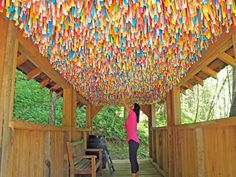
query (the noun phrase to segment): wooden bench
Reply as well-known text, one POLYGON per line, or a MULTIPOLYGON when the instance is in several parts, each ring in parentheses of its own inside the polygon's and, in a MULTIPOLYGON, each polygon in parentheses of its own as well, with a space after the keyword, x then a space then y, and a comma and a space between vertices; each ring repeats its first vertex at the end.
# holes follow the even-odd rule
POLYGON ((96 172, 99 168, 99 174, 101 177, 102 173, 102 149, 85 149, 85 145, 83 140, 78 141, 72 142, 67 142, 67 149, 69 161, 70 169, 70 176, 73 177, 76 175, 74 174, 91 174, 92 177, 96 177, 96 172), (97 153, 99 154, 98 159, 96 155, 86 155, 85 153, 89 151, 92 152, 99 152, 97 153))

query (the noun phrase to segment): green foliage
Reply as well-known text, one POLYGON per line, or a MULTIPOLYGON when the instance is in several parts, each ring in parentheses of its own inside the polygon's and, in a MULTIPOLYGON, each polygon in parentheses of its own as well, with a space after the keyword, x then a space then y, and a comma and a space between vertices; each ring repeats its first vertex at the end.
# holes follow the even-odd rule
POLYGON ((94 132, 96 132, 98 134, 105 134, 108 139, 113 140, 125 140, 125 133, 124 131, 120 131, 122 130, 121 126, 124 124, 124 120, 120 116, 120 107, 114 106, 105 106, 98 114, 94 120, 93 118, 93 122, 94 128, 93 126, 94 132))
POLYGON ((86 126, 86 107, 84 106, 80 108, 78 107, 77 106, 76 113, 76 126, 79 128, 85 128, 86 126))
POLYGON ((231 103, 232 95, 232 66, 228 66, 217 75, 217 79, 209 78, 204 81, 204 86, 200 86, 198 85, 193 87, 193 91, 189 90, 184 94, 186 95, 181 95, 181 123, 191 123, 204 121, 221 118, 228 117, 231 103))
MULTIPOLYGON (((17 119, 24 120, 46 124, 48 123, 50 104, 49 90, 45 88, 46 89, 41 89, 39 84, 36 81, 32 80, 27 81, 26 75, 21 72, 22 71, 17 70, 16 73, 17 77, 16 78, 16 84, 14 98, 14 106, 13 115, 14 119, 17 119)), ((61 125, 62 123, 62 99, 60 98, 59 97, 56 103, 56 125, 61 125)))
POLYGON ((159 127, 163 127, 167 125, 167 121, 166 108, 165 104, 159 105, 160 104, 156 104, 156 126, 159 127))

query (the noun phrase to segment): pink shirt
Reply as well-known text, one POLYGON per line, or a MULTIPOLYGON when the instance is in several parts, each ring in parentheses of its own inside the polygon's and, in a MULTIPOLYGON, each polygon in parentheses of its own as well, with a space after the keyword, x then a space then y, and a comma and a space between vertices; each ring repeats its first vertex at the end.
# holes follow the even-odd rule
POLYGON ((127 141, 132 140, 137 141, 135 142, 140 143, 137 132, 137 120, 135 112, 131 109, 129 109, 128 116, 125 122, 125 127, 127 134, 127 141))

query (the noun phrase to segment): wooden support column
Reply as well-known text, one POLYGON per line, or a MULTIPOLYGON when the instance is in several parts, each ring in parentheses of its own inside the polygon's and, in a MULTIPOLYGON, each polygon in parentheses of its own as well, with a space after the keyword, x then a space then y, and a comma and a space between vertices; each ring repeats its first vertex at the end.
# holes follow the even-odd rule
POLYGON ((168 137, 168 176, 171 177, 177 177, 175 172, 176 164, 178 163, 175 157, 176 149, 175 144, 174 131, 175 125, 177 125, 181 123, 180 110, 180 89, 179 87, 175 87, 168 93, 167 94, 166 102, 167 106, 167 119, 168 137))
MULTIPOLYGON (((233 94, 231 95, 233 95, 233 99, 232 104, 230 110, 230 115, 229 115, 230 117, 235 116, 236 116, 236 97, 235 99, 236 95, 236 84, 233 84, 233 88, 232 90, 233 94)), ((235 29, 232 32, 233 45, 234 53, 234 62, 233 62, 235 65, 236 61, 236 28, 232 28, 235 29)), ((236 68, 233 64, 232 66, 234 66, 233 71, 233 79, 236 79, 236 68)), ((235 83, 234 81, 233 83, 235 83)))
POLYGON ((88 133, 92 134, 92 123, 93 119, 97 114, 103 107, 104 106, 93 106, 95 105, 88 104, 86 108, 86 128, 89 128, 90 130, 90 132, 88 133))
POLYGON ((92 118, 94 118, 103 107, 104 106, 92 106, 92 118))
POLYGON ((149 157, 153 159, 155 163, 157 159, 156 158, 156 142, 155 144, 156 140, 156 136, 154 136, 154 133, 152 128, 155 127, 156 127, 156 104, 151 104, 150 107, 150 116, 148 120, 149 128, 148 126, 149 132, 149 157))
POLYGON ((86 128, 90 129, 89 134, 92 134, 92 105, 90 104, 89 103, 86 107, 86 128))
POLYGON ((71 133, 72 141, 76 140, 76 117, 77 101, 77 94, 75 89, 73 87, 72 92, 72 105, 71 109, 72 109, 71 126, 71 133))
MULTIPOLYGON (((69 127, 70 129, 69 133, 67 134, 66 132, 64 139, 65 142, 74 140, 76 132, 76 123, 75 121, 77 101, 76 98, 76 93, 73 87, 71 86, 68 88, 64 88, 63 91, 63 126, 69 127)), ((64 163, 64 176, 68 176, 68 170, 69 164, 68 166, 68 162, 65 158, 64 163)), ((64 156, 67 157, 67 154, 66 147, 64 147, 64 156)))
POLYGON ((67 127, 70 127, 71 129, 69 136, 69 140, 71 141, 71 139, 75 138, 76 126, 76 108, 77 104, 76 93, 75 89, 71 86, 69 88, 63 89, 63 125, 67 127))
POLYGON ((9 127, 9 122, 12 117, 13 108, 14 94, 15 77, 16 67, 16 62, 18 47, 18 42, 16 38, 16 29, 13 22, 8 21, 0 15, 0 26, 1 30, 0 41, 0 177, 11 177, 12 167, 12 141, 13 135, 9 127))
POLYGON ((152 131, 152 127, 155 127, 156 125, 155 109, 155 104, 151 104, 147 105, 142 105, 140 106, 142 111, 144 112, 142 113, 145 113, 148 118, 148 123, 149 139, 149 157, 152 158, 153 158, 153 140, 152 131))

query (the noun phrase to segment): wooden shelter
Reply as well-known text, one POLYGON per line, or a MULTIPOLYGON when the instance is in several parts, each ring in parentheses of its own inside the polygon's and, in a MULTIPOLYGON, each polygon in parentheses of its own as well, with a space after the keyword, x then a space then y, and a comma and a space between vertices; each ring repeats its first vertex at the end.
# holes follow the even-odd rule
MULTIPOLYGON (((0 40, 0 177, 57 177, 68 176, 68 162, 66 148, 66 142, 72 140, 86 138, 88 134, 92 132, 92 120, 102 107, 93 105, 85 98, 78 93, 67 81, 52 68, 49 61, 39 51, 36 45, 29 39, 24 38, 21 31, 14 24, 14 22, 6 20, 3 14, 0 13, 0 27, 1 31, 0 40), (39 82, 42 88, 45 87, 55 91, 58 95, 63 96, 63 126, 57 127, 35 123, 13 120, 13 102, 16 67, 27 75, 28 79, 34 79, 39 82), (86 105, 86 129, 78 129, 75 125, 75 114, 76 106, 86 105)), ((167 105, 167 113, 168 123, 167 127, 160 128, 156 128, 155 121, 155 104, 145 104, 141 106, 142 111, 148 116, 149 137, 149 153, 150 159, 158 170, 163 176, 174 177, 235 177, 236 151, 236 117, 231 118, 188 125, 182 125, 180 121, 180 93, 181 93, 197 84, 203 84, 203 80, 209 77, 215 78, 218 72, 227 65, 231 65, 236 68, 236 29, 232 28, 229 33, 223 33, 219 39, 209 46, 207 52, 203 54, 202 58, 192 66, 189 72, 180 81, 174 88, 167 93, 165 98, 162 98, 167 105)))

